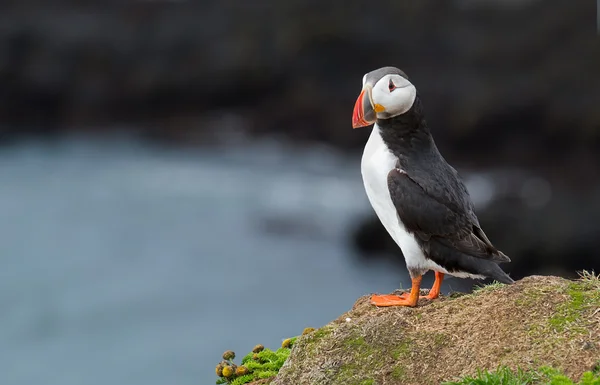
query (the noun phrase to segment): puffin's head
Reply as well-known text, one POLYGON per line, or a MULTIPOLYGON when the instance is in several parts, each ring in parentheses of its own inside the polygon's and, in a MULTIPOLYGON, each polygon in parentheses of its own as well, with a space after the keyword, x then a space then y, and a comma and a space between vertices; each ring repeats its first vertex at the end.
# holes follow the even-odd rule
POLYGON ((367 126, 374 123, 379 119, 388 119, 406 113, 412 106, 416 97, 416 89, 404 72, 394 67, 384 67, 368 73, 363 77, 363 88, 355 104, 353 113, 352 124, 353 128, 357 128, 367 126))

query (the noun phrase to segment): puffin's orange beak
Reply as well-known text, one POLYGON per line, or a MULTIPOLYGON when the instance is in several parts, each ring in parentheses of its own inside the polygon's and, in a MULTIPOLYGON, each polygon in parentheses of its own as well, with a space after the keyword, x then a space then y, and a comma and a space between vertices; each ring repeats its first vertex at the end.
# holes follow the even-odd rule
POLYGON ((367 85, 361 92, 356 101, 353 112, 352 121, 352 127, 355 129, 360 127, 364 127, 369 125, 375 123, 376 119, 376 113, 372 105, 370 95, 370 89, 367 85))

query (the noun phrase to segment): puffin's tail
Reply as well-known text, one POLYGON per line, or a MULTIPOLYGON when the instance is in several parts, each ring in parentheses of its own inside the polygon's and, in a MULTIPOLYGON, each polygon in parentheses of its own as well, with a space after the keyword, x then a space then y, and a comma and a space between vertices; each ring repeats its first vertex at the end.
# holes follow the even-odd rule
POLYGON ((497 263, 490 261, 480 261, 482 262, 486 262, 481 265, 485 264, 487 266, 480 266, 480 274, 484 275, 497 281, 506 284, 513 284, 514 280, 510 277, 499 267, 497 263))
POLYGON ((475 257, 461 252, 444 244, 432 240, 429 245, 430 258, 435 262, 446 268, 450 273, 455 272, 463 272, 476 275, 481 275, 488 277, 505 284, 511 284, 515 282, 498 266, 498 262, 475 257))

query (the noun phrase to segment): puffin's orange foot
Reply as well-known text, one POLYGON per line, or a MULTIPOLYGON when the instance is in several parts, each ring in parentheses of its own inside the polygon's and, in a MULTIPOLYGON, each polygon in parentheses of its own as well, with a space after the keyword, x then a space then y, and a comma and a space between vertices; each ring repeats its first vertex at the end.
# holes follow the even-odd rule
POLYGON ((398 306, 404 306, 415 307, 417 304, 417 298, 412 298, 408 295, 404 296, 392 295, 373 295, 370 300, 371 304, 381 307, 398 306))
POLYGON ((439 298, 439 292, 436 292, 430 291, 428 295, 418 297, 421 298, 425 298, 431 300, 433 300, 439 298))
MULTIPOLYGON (((439 293, 431 292, 429 294, 425 295, 421 295, 420 294, 419 299, 427 299, 431 300, 439 298, 439 293)), ((397 296, 403 299, 407 299, 410 297, 410 293, 409 292, 405 292, 398 295, 397 296)))

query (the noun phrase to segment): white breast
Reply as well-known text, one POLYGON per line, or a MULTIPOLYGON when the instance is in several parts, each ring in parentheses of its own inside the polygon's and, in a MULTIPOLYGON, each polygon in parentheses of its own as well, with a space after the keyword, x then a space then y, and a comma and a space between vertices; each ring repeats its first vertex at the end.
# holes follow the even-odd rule
POLYGON ((376 123, 365 147, 361 164, 361 171, 367 196, 376 214, 392 238, 401 249, 406 262, 407 268, 418 270, 435 270, 446 273, 445 269, 425 257, 414 236, 406 231, 402 223, 398 218, 396 209, 391 199, 387 181, 388 173, 396 167, 397 157, 390 151, 382 140, 378 127, 376 123))

